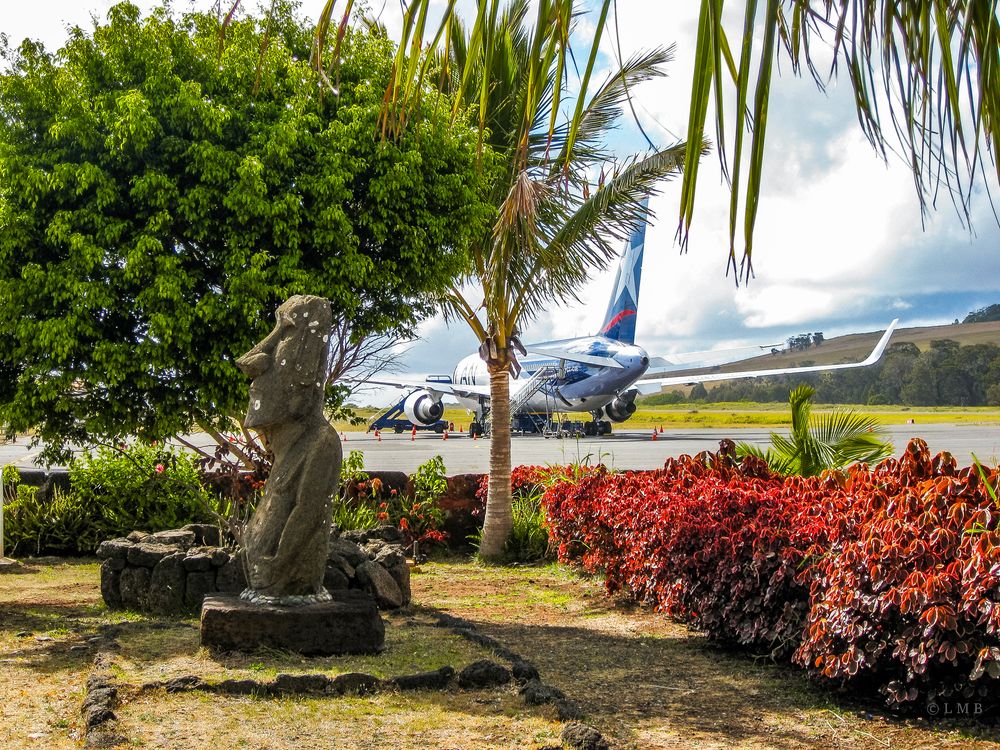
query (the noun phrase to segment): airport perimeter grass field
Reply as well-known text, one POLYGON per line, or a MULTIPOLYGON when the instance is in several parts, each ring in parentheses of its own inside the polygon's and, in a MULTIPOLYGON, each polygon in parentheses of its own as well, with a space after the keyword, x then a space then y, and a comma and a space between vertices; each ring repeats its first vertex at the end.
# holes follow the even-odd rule
MULTIPOLYGON (((699 427, 707 428, 780 427, 791 425, 791 415, 787 403, 764 403, 732 402, 726 403, 665 405, 661 406, 641 406, 629 420, 615 427, 628 430, 651 429, 655 426, 668 428, 699 427)), ((843 406, 817 405, 812 413, 819 414, 837 409, 850 409, 877 417, 884 425, 918 424, 1000 425, 1000 407, 927 407, 848 405, 843 406)), ((337 430, 362 430, 379 411, 371 408, 356 408, 356 415, 363 420, 360 425, 353 425, 346 421, 335 422, 337 430)), ((447 407, 444 418, 467 431, 471 416, 467 410, 447 407)), ((573 420, 590 420, 588 414, 572 413, 564 417, 573 420)))

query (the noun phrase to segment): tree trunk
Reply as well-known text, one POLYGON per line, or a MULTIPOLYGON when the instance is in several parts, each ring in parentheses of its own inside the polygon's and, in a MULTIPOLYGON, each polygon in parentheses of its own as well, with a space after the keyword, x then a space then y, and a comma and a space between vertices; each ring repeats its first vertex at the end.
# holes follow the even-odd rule
POLYGON ((492 425, 492 432, 490 448, 490 469, 485 517, 479 556, 487 559, 497 559, 502 556, 513 526, 511 488, 511 433, 508 368, 504 366, 490 365, 490 386, 492 425))

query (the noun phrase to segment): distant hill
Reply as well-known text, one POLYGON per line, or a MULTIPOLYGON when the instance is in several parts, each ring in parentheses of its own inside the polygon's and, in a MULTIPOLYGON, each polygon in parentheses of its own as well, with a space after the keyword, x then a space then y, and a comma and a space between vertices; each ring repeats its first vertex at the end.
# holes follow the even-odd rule
POLYGON ((996 321, 1000 321, 1000 304, 993 304, 969 313, 962 322, 965 323, 978 323, 996 321))
MULTIPOLYGON (((730 372, 800 366, 811 364, 832 364, 864 360, 870 353, 885 329, 878 331, 846 335, 826 340, 817 346, 791 351, 782 351, 776 354, 768 354, 719 366, 682 371, 675 374, 718 372, 730 372)), ((932 340, 949 339, 962 345, 993 344, 1000 346, 1000 321, 980 322, 897 329, 890 340, 890 345, 906 342, 913 343, 922 351, 928 350, 932 340)))

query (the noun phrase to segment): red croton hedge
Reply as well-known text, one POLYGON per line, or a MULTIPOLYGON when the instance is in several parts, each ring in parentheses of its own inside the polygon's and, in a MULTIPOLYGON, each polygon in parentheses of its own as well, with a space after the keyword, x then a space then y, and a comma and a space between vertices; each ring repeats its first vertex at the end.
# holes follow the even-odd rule
MULTIPOLYGON (((893 707, 953 696, 982 697, 1000 689, 1000 507, 974 467, 959 470, 947 453, 931 459, 925 443, 914 439, 900 460, 890 459, 871 469, 863 465, 814 478, 778 477, 756 458, 734 461, 731 443, 723 442, 719 453, 669 459, 661 471, 611 473, 600 469, 576 481, 551 484, 543 499, 561 559, 604 573, 607 588, 647 602, 725 642, 779 657, 790 657, 819 678, 843 686, 880 689, 893 707)), ((993 488, 1000 478, 995 470, 987 479, 993 488)))

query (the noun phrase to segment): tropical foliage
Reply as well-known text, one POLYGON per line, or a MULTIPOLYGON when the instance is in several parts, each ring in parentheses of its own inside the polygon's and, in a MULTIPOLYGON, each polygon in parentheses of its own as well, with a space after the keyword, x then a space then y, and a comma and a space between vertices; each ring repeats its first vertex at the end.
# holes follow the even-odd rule
POLYGON ((70 486, 67 490, 55 485, 49 493, 24 484, 14 484, 15 499, 5 504, 5 538, 14 555, 61 554, 92 554, 101 541, 126 535, 134 530, 153 532, 178 528, 188 523, 212 521, 218 504, 211 494, 202 487, 196 460, 189 454, 150 444, 138 444, 100 449, 93 453, 84 453, 70 463, 70 486))
POLYGON ((806 385, 800 385, 789 394, 792 422, 791 432, 787 435, 771 432, 770 447, 765 451, 745 442, 738 443, 736 447, 737 457, 752 455, 763 459, 772 471, 784 475, 815 476, 829 469, 840 469, 857 462, 874 463, 892 454, 892 444, 885 441, 876 418, 847 410, 837 410, 819 415, 811 415, 811 402, 816 390, 806 385))
POLYGON ((777 476, 756 456, 736 462, 732 443, 724 443, 718 453, 668 459, 662 470, 609 474, 599 468, 576 482, 555 483, 542 498, 561 559, 603 574, 607 590, 650 603, 721 642, 797 663, 824 684, 858 693, 877 692, 896 710, 920 710, 930 701, 958 699, 990 707, 1000 683, 1000 518, 996 504, 997 469, 959 468, 947 452, 932 458, 922 440, 913 440, 899 459, 888 459, 872 468, 859 464, 844 472, 808 478, 777 476))
POLYGON ((136 434, 152 438, 183 433, 197 424, 213 432, 245 409, 247 382, 232 363, 272 325, 271 311, 291 293, 313 293, 331 299, 337 320, 351 325, 350 335, 408 332, 433 306, 433 296, 466 267, 468 243, 487 223, 491 210, 480 200, 477 138, 472 128, 431 118, 432 101, 416 109, 426 114, 390 143, 374 137, 392 72, 392 42, 357 29, 340 40, 339 95, 318 96, 320 77, 309 65, 311 31, 280 2, 268 18, 231 21, 220 48, 221 21, 213 14, 174 15, 165 7, 142 19, 136 6, 122 2, 91 30, 73 29, 64 47, 55 54, 30 41, 1 51, 6 65, 0 79, 0 421, 13 431, 33 429, 53 454, 67 442, 114 441, 119 435, 136 434))

